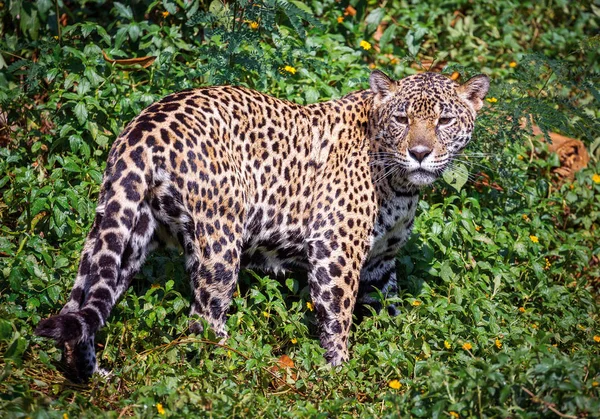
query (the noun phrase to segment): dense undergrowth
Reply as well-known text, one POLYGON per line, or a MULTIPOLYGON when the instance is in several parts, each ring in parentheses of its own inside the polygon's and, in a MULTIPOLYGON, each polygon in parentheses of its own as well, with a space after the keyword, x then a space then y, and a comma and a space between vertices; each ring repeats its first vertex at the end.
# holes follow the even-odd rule
POLYGON ((0 10, 0 390, 0 417, 190 416, 289 417, 596 417, 600 411, 600 323, 598 306, 600 218, 599 8, 591 2, 545 1, 446 2, 400 1, 203 1, 7 0, 0 10), (74 278, 83 241, 92 219, 104 164, 110 145, 125 124, 147 105, 170 92, 201 85, 227 83, 244 85, 304 104, 334 98, 367 85, 368 72, 376 67, 397 78, 431 68, 462 79, 480 71, 492 76, 493 83, 472 144, 451 173, 424 194, 413 237, 398 257, 403 288, 397 301, 402 313, 394 319, 382 313, 362 320, 352 335, 351 361, 339 369, 331 369, 323 362, 305 283, 299 274, 278 280, 244 271, 228 322, 231 338, 222 346, 210 335, 187 337, 189 291, 180 254, 163 253, 152 256, 98 338, 99 362, 111 376, 95 376, 89 386, 65 382, 58 368, 60 353, 50 342, 33 336, 32 330, 40 319, 56 312, 65 301, 74 278), (589 166, 570 179, 557 176, 558 156, 548 153, 546 143, 530 135, 531 124, 583 140, 590 152, 589 166))

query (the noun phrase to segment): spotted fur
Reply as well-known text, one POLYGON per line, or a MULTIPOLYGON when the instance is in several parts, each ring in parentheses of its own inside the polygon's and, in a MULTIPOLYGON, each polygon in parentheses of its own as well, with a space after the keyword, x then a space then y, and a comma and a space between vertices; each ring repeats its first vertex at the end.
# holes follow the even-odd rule
MULTIPOLYGON (((470 139, 475 118, 490 84, 486 76, 478 76, 461 85, 441 75, 426 72, 394 82, 378 70, 371 75, 370 89, 349 94, 342 99, 305 106, 283 101, 246 88, 226 86, 202 88, 173 94, 150 106, 134 119, 116 140, 109 155, 94 222, 84 247, 77 277, 69 299, 59 314, 41 322, 35 333, 52 338, 65 347, 65 355, 72 379, 85 380, 95 371, 94 337, 152 249, 172 243, 183 248, 193 291, 191 314, 205 319, 219 336, 226 337, 225 320, 240 269, 249 266, 278 272, 298 267, 308 272, 310 290, 319 323, 321 343, 331 364, 337 365, 348 359, 348 337, 356 301, 380 307, 372 292, 380 290, 385 294, 396 292, 395 254, 410 236, 420 187, 434 181, 470 139)), ((190 332, 201 332, 201 324, 192 321, 190 332)))

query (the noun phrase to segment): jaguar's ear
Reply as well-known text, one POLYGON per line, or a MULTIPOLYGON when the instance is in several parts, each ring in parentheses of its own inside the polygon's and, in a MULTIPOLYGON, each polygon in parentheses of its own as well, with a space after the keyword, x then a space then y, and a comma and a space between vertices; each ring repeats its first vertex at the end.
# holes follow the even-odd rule
POLYGON ((482 108, 484 99, 489 89, 490 81, 488 76, 481 74, 472 78, 457 88, 458 95, 472 105, 473 109, 477 112, 482 108))
POLYGON ((396 83, 384 73, 378 70, 376 70, 371 73, 370 78, 370 89, 376 94, 382 95, 380 97, 385 97, 389 94, 395 91, 396 83))

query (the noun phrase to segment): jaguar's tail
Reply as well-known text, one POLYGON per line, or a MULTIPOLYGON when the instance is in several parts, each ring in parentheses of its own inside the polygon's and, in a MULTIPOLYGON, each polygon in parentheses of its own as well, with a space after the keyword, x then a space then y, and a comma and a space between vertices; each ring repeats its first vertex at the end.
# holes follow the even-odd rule
POLYGON ((117 157, 115 162, 106 171, 95 219, 85 244, 76 280, 68 302, 59 314, 41 321, 35 331, 36 335, 52 338, 60 344, 74 345, 92 339, 99 328, 104 325, 113 307, 123 292, 128 288, 131 279, 145 258, 155 225, 150 208, 146 200, 150 186, 149 182, 152 177, 145 172, 150 170, 150 164, 142 165, 127 165, 123 159, 117 157))

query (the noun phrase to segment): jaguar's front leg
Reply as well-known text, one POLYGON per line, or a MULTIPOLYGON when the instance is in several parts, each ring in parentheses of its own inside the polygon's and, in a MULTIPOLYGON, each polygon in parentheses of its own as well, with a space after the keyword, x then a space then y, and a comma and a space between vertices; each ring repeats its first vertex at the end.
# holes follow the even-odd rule
MULTIPOLYGON (((358 292, 357 300, 358 304, 357 311, 357 316, 361 318, 369 314, 369 310, 365 307, 368 305, 378 312, 382 309, 382 303, 378 295, 379 290, 384 297, 391 297, 397 295, 397 288, 396 267, 395 254, 389 254, 389 255, 373 258, 367 261, 361 272, 360 282, 358 292)), ((386 307, 390 315, 397 315, 397 309, 392 303, 386 307)))
POLYGON ((312 241, 311 252, 311 268, 309 272, 309 281, 310 291, 319 325, 321 345, 326 349, 325 358, 333 365, 339 365, 348 360, 348 340, 359 283, 361 266, 366 256, 366 249, 360 247, 354 248, 350 246, 339 246, 334 238, 335 234, 326 234, 330 237, 324 237, 312 241))
POLYGON ((356 301, 359 277, 358 272, 354 272, 350 269, 343 269, 338 262, 326 260, 313 267, 309 274, 310 295, 313 301, 319 326, 321 346, 326 350, 325 358, 333 365, 339 365, 348 360, 348 340, 354 306, 356 301))

